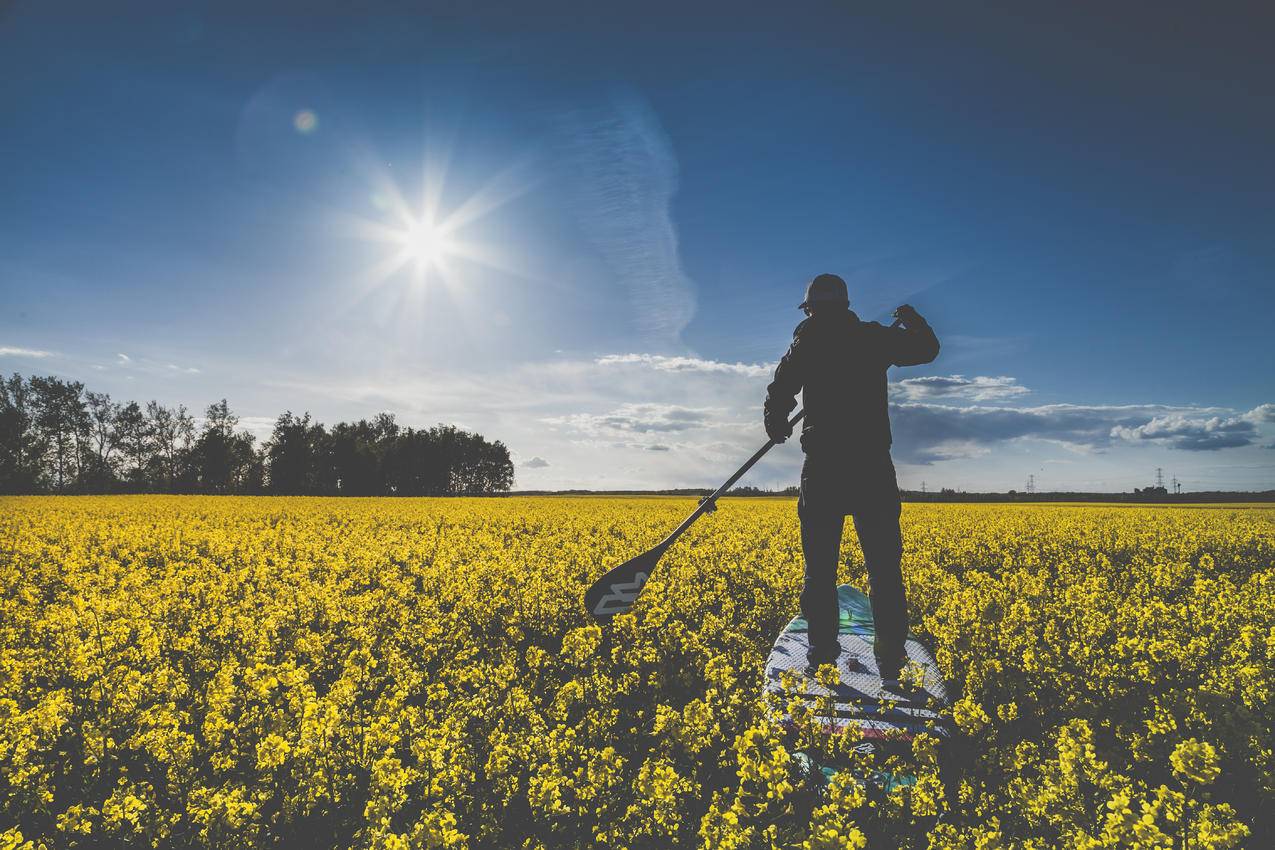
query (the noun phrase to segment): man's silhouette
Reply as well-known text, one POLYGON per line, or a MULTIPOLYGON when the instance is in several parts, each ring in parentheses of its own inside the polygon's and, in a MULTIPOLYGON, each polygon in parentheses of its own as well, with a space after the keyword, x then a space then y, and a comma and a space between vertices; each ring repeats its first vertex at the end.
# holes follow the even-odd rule
POLYGON ((809 664, 836 663, 839 655, 836 576, 845 514, 852 515, 867 565, 876 637, 874 652, 883 679, 896 680, 906 659, 907 609, 901 574, 900 498, 891 457, 886 371, 890 367, 930 363, 940 350, 938 340, 926 321, 908 304, 895 310, 896 326, 861 321, 849 308, 846 283, 836 275, 822 274, 810 283, 800 308, 809 316, 795 329, 793 342, 777 366, 765 400, 764 419, 768 436, 780 443, 792 434, 787 417, 796 405, 795 396, 802 391, 805 415, 800 442, 806 456, 801 475, 798 509, 806 568, 800 606, 809 628, 809 664))

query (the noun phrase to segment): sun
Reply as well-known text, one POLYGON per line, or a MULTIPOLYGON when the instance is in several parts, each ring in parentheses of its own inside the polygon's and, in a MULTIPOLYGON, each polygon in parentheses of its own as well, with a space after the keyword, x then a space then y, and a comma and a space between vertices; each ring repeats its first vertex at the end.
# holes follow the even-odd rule
POLYGON ((375 164, 366 166, 371 182, 367 199, 375 212, 372 218, 355 212, 335 214, 342 234, 384 247, 372 264, 349 282, 343 291, 346 303, 353 304, 373 299, 385 303, 395 302, 394 314, 404 318, 427 305, 462 305, 462 309, 472 308, 471 294, 495 277, 526 277, 525 265, 511 261, 499 247, 484 239, 483 220, 530 189, 535 182, 521 159, 490 175, 470 194, 460 196, 455 204, 444 204, 448 156, 434 157, 425 152, 421 159, 421 184, 419 196, 410 201, 390 173, 375 164))
POLYGON ((415 261, 418 271, 426 271, 444 266, 447 258, 456 254, 458 250, 458 244, 448 233, 446 229, 425 221, 414 223, 403 231, 402 238, 404 249, 410 259, 415 261))

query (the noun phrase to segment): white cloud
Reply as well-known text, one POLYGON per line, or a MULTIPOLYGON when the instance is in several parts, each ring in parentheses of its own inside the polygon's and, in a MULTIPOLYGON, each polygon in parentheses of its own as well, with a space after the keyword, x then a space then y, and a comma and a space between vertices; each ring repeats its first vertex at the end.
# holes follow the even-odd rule
POLYGON ((1267 403, 1258 406, 1244 414, 1240 417, 1255 424, 1268 423, 1275 423, 1275 404, 1267 403))
MULTIPOLYGON (((163 375, 194 375, 201 374, 201 369, 194 367, 182 366, 172 362, 155 360, 147 357, 133 356, 123 353, 117 353, 117 359, 114 364, 117 367, 150 374, 163 375)), ((96 364, 93 368, 100 370, 105 367, 96 364)))
POLYGON ((43 350, 11 346, 0 346, 0 356, 31 358, 41 359, 56 356, 54 352, 43 350))
POLYGON ((955 457, 972 457, 988 446, 1020 440, 1046 441, 1083 451, 1105 451, 1118 444, 1156 444, 1187 451, 1207 451, 1253 445, 1259 432, 1249 417, 1266 415, 1265 405, 1241 417, 1220 408, 1154 405, 1092 405, 1058 404, 1024 408, 972 406, 965 407, 919 403, 906 403, 891 406, 896 451, 906 462, 926 464, 955 457))
POLYGON ((891 385, 891 396, 901 401, 914 402, 938 399, 965 399, 978 402, 999 401, 1018 397, 1030 393, 1028 389, 1018 384, 1015 378, 1004 376, 977 376, 970 378, 957 374, 948 376, 932 376, 903 379, 891 385))
POLYGON ((542 418, 543 423, 568 429, 590 437, 610 437, 640 434, 677 432, 715 427, 714 415, 722 412, 709 408, 692 408, 669 404, 648 403, 644 404, 625 403, 608 412, 599 414, 580 413, 542 418))
POLYGON ((730 363, 693 357, 656 355, 652 354, 627 353, 606 355, 597 359, 596 363, 603 366, 630 365, 638 365, 665 372, 704 372, 734 374, 749 377, 770 377, 775 367, 775 363, 752 364, 730 363))
POLYGON ((1257 432, 1254 422, 1244 417, 1228 417, 1212 416, 1204 419, 1180 413, 1158 416, 1143 424, 1133 427, 1114 427, 1111 435, 1127 441, 1157 440, 1165 441, 1174 448, 1192 451, 1203 451, 1245 446, 1252 444, 1257 432))
POLYGON ((682 268, 678 251, 678 237, 671 213, 671 201, 678 187, 678 164, 669 140, 652 108, 637 95, 618 96, 600 108, 576 110, 560 117, 558 141, 561 147, 562 176, 572 194, 580 228, 610 267, 618 283, 628 292, 639 331, 652 341, 675 344, 696 310, 695 287, 682 268))

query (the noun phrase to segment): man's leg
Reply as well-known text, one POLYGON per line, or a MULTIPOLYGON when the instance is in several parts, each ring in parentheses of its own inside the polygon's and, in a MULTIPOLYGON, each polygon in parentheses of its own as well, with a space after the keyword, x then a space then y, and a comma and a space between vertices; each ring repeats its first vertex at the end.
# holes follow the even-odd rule
POLYGON ((839 611, 836 582, 844 515, 829 509, 810 505, 804 491, 798 504, 805 569, 801 605, 802 613, 808 624, 810 645, 809 660, 813 663, 833 663, 840 652, 838 639, 839 611))
POLYGON ((865 556, 870 584, 870 597, 876 632, 874 651, 884 678, 897 678, 898 670, 906 660, 905 643, 908 629, 906 599, 901 573, 902 544, 899 521, 901 507, 895 500, 880 507, 856 512, 853 516, 856 530, 865 556))

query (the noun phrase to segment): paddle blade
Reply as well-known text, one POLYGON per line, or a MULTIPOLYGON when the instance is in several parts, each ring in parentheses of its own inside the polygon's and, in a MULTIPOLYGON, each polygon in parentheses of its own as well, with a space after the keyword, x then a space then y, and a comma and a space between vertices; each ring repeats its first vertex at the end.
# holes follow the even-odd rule
POLYGON ((610 570, 589 588, 584 597, 584 606, 595 619, 605 622, 615 615, 630 610, 664 551, 664 547, 658 546, 610 570))

